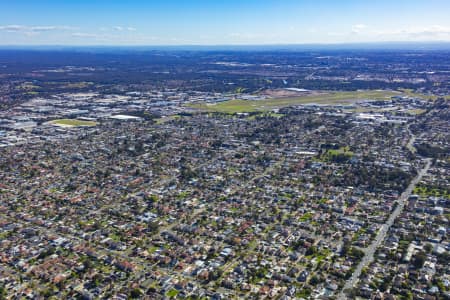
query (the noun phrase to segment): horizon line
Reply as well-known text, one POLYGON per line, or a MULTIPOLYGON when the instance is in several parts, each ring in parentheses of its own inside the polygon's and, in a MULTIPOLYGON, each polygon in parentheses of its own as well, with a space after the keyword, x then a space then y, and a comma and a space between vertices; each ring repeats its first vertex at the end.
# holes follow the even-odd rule
POLYGON ((394 41, 376 41, 354 42, 325 42, 303 43, 271 43, 263 44, 265 43, 243 44, 236 43, 224 44, 197 44, 193 43, 179 44, 107 44, 0 44, 0 48, 3 47, 245 47, 249 46, 250 47, 285 46, 329 46, 352 45, 370 45, 393 44, 431 44, 435 45, 444 44, 450 44, 450 40, 448 41, 394 41))

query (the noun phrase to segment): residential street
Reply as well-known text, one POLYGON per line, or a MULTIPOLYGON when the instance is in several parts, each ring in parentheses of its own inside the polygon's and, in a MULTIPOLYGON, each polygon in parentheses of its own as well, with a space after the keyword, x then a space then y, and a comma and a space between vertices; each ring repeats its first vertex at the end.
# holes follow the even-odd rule
POLYGON ((396 218, 400 215, 406 203, 414 188, 417 184, 427 172, 431 165, 431 159, 425 159, 426 165, 421 169, 416 177, 412 181, 405 191, 401 195, 398 200, 398 205, 392 213, 385 224, 381 227, 375 239, 369 247, 364 250, 365 254, 363 258, 356 268, 351 277, 345 284, 343 289, 339 295, 337 299, 346 299, 345 291, 354 287, 358 280, 364 267, 367 267, 373 261, 375 252, 376 250, 384 240, 389 229, 394 223, 396 218))

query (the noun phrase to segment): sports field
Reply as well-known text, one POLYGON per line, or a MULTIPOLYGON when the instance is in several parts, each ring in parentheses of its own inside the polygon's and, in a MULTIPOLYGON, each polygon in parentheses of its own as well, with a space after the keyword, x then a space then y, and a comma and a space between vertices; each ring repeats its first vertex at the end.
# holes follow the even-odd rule
POLYGON ((97 124, 96 122, 92 121, 88 121, 73 119, 57 119, 59 120, 54 120, 49 123, 60 126, 74 127, 81 126, 96 126, 97 124))

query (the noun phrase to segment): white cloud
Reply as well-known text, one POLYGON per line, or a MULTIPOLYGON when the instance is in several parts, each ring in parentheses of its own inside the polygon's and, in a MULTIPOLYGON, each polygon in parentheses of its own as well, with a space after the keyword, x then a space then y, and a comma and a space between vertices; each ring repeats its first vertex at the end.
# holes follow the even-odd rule
POLYGON ((118 31, 136 31, 137 29, 133 27, 127 27, 119 26, 115 26, 114 25, 113 30, 118 31))
POLYGON ((414 27, 406 29, 402 29, 384 30, 373 31, 372 34, 384 39, 397 40, 395 39, 418 40, 450 40, 450 27, 443 26, 439 25, 431 25, 433 26, 419 27, 414 27))
POLYGON ((108 42, 118 42, 128 40, 132 42, 133 40, 134 39, 130 39, 125 35, 119 33, 105 32, 92 33, 84 32, 75 32, 70 35, 74 38, 86 39, 99 41, 108 42))
POLYGON ((367 25, 363 24, 355 24, 357 25, 353 25, 352 28, 351 32, 354 34, 358 34, 362 32, 363 30, 367 28, 367 25))
POLYGON ((56 26, 33 26, 35 27, 30 27, 30 30, 33 31, 47 31, 60 30, 60 28, 56 26))
POLYGON ((18 25, 12 24, 14 25, 6 25, 0 26, 0 31, 13 32, 21 32, 27 35, 32 35, 36 33, 43 32, 56 31, 60 31, 75 30, 76 28, 77 27, 65 26, 34 26, 18 25))
POLYGON ((236 33, 232 33, 228 34, 228 37, 233 39, 242 40, 251 40, 258 39, 266 37, 268 37, 268 35, 257 34, 251 33, 246 33, 234 32, 236 33))
POLYGON ((438 25, 434 25, 426 28, 418 28, 410 30, 405 31, 411 35, 426 36, 445 35, 450 35, 450 27, 447 27, 438 25))
POLYGON ((77 32, 72 34, 73 37, 86 38, 101 38, 102 36, 97 34, 87 33, 79 32, 77 32))
POLYGON ((403 41, 407 42, 434 41, 450 41, 450 27, 439 25, 420 26, 400 27, 385 27, 375 28, 371 26, 370 27, 364 24, 356 24, 351 27, 351 31, 344 32, 340 31, 328 32, 327 35, 335 42, 382 42, 403 41))
POLYGON ((21 25, 6 25, 4 26, 0 26, 0 30, 4 31, 13 32, 22 31, 26 29, 28 27, 21 25))

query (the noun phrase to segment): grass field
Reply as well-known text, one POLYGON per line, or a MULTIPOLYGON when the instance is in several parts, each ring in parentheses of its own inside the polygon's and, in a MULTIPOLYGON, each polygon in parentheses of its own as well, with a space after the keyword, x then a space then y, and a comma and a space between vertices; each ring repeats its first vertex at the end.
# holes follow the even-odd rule
MULTIPOLYGON (((434 101, 438 99, 439 97, 435 95, 429 95, 418 93, 414 93, 413 90, 409 89, 401 89, 402 93, 406 95, 407 96, 421 98, 426 99, 430 99, 434 101)), ((450 100, 450 95, 448 95, 446 96, 442 97, 447 100, 450 100)))
POLYGON ((62 87, 67 88, 73 89, 76 88, 85 88, 91 85, 93 85, 93 83, 91 82, 80 82, 76 83, 68 83, 62 87))
POLYGON ((172 298, 176 297, 177 296, 179 292, 177 290, 173 289, 169 290, 166 294, 167 297, 172 298))
POLYGON ((258 117, 265 117, 280 118, 284 116, 284 114, 275 113, 271 112, 261 112, 250 116, 246 118, 250 120, 254 120, 258 117))
POLYGON ((350 159, 354 154, 349 148, 347 145, 346 147, 342 147, 338 149, 328 149, 325 153, 321 155, 320 159, 323 161, 334 161, 338 160, 343 161, 350 159))
POLYGON ((155 119, 156 124, 160 125, 173 120, 179 119, 182 117, 178 115, 173 115, 171 116, 166 116, 159 118, 155 119))
POLYGON ((40 88, 40 87, 29 82, 26 82, 17 87, 23 90, 28 90, 28 91, 40 88))
POLYGON ((420 115, 425 113, 427 111, 423 109, 410 109, 412 110, 408 110, 407 113, 411 115, 420 115))
POLYGON ((386 100, 395 95, 399 95, 399 93, 388 91, 380 91, 366 91, 344 92, 335 92, 319 95, 310 95, 299 97, 289 98, 271 99, 259 100, 255 101, 251 100, 231 100, 214 104, 194 104, 189 106, 205 111, 213 112, 232 113, 264 111, 295 105, 306 104, 320 104, 324 105, 329 104, 352 104, 360 100, 364 100, 368 99, 373 100, 386 100))
POLYGON ((54 120, 49 123, 51 123, 55 125, 66 126, 72 127, 81 126, 96 126, 97 124, 96 122, 92 121, 86 121, 74 119, 57 119, 59 120, 54 120))

